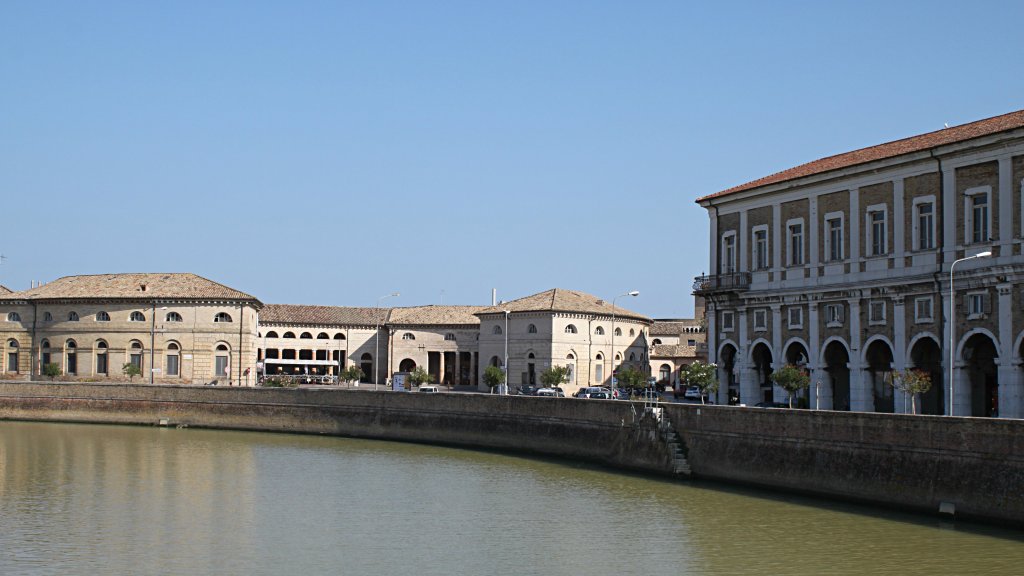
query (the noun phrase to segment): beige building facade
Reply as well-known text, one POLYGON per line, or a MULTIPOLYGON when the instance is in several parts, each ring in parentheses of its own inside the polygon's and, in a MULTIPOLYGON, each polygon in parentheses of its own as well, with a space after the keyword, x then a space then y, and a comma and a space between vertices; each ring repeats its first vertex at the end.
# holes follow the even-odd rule
POLYGON ((710 216, 711 275, 696 279, 694 292, 707 298, 709 358, 720 365, 721 394, 736 389, 743 403, 784 400, 784 393, 771 385, 770 372, 786 363, 808 369, 812 384, 805 402, 823 409, 892 412, 909 412, 911 403, 889 385, 892 371, 916 367, 932 375, 933 389, 915 401, 919 412, 961 415, 1023 417, 1022 391, 1024 384, 1024 174, 1024 110, 818 160, 697 200, 710 216))

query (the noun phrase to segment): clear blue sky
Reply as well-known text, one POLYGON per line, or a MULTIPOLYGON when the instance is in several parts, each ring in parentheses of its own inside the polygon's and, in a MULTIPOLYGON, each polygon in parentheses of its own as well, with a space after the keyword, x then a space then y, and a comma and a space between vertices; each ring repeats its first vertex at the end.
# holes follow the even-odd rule
POLYGON ((394 304, 488 304, 493 287, 503 300, 556 287, 577 289, 606 298, 637 288, 642 295, 619 304, 653 317, 691 315, 690 283, 707 267, 707 215, 693 199, 815 158, 1024 108, 1024 2, 713 2, 427 2, 5 2, 0 5, 0 200, 0 283, 16 289, 69 274, 192 271, 272 302, 372 306, 380 295, 401 290, 394 304))

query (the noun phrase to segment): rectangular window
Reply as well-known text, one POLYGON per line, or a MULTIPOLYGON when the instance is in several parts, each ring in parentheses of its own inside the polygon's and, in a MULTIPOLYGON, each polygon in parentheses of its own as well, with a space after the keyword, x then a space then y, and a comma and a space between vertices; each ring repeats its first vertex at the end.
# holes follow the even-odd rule
POLYGON ((869 324, 884 324, 886 320, 886 305, 884 301, 871 301, 869 304, 869 324))
POLYGON ((934 237, 934 204, 930 202, 924 202, 917 205, 917 250, 929 250, 935 248, 934 237))
POLYGON ((844 306, 841 304, 829 304, 825 306, 826 324, 829 327, 839 327, 843 325, 844 321, 844 306))
POLYGON ((799 307, 790 307, 788 311, 789 329, 799 329, 803 328, 803 310, 799 307))
POLYGON ((7 367, 7 372, 12 373, 18 373, 18 352, 8 352, 7 367))
POLYGON ((843 220, 841 216, 827 218, 826 223, 827 234, 826 238, 827 246, 826 254, 829 262, 835 262, 842 261, 844 257, 843 228, 843 220))
POLYGON ((754 310, 754 329, 759 331, 763 331, 767 329, 767 314, 766 310, 760 309, 762 310, 754 310))
POLYGON ((983 316, 985 312, 985 304, 984 293, 973 293, 967 295, 967 310, 968 318, 979 318, 983 316))
POLYGON ((141 370, 142 368, 142 354, 138 353, 134 353, 130 355, 130 363, 132 364, 141 370))
POLYGON ((696 340, 694 339, 688 339, 687 341, 687 345, 692 347, 696 346, 696 340))
POLYGON ((215 376, 222 377, 227 377, 228 356, 215 356, 215 376))
POLYGON ((920 323, 930 323, 934 320, 933 311, 933 300, 930 296, 925 298, 919 298, 915 299, 915 322, 920 323))
POLYGON ((732 331, 734 327, 734 316, 733 312, 722 312, 722 332, 732 331))
POLYGON ((108 358, 107 353, 98 353, 96 359, 96 370, 98 374, 108 374, 108 358))
POLYGON ((971 197, 971 213, 972 222, 971 243, 983 243, 989 241, 988 221, 989 217, 988 194, 977 194, 971 197))
POLYGON ((887 254, 887 242, 886 213, 884 208, 878 209, 869 209, 868 216, 868 226, 870 231, 868 251, 868 256, 880 256, 887 254))
POLYGON ((794 266, 803 265, 804 259, 803 222, 790 223, 788 227, 789 237, 789 265, 794 266))
POLYGON ((730 274, 736 272, 736 249, 735 245, 736 237, 735 232, 730 232, 723 235, 722 242, 722 261, 721 265, 723 274, 730 274))
POLYGON ((166 372, 168 376, 178 376, 179 372, 179 355, 167 355, 167 365, 166 372))
POLYGON ((764 270, 769 267, 768 250, 768 233, 767 228, 754 229, 754 247, 755 261, 754 266, 755 270, 764 270))

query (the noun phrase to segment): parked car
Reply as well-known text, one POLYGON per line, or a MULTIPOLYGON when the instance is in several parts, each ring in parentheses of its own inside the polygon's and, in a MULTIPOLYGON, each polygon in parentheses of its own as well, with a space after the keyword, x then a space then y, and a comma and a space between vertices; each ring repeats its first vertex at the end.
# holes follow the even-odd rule
POLYGON ((701 389, 696 386, 688 386, 684 395, 684 398, 688 400, 702 400, 702 396, 701 389))
POLYGON ((536 391, 535 395, 543 397, 565 397, 564 392, 559 388, 541 388, 536 391))
POLYGON ((599 394, 601 393, 606 394, 607 399, 611 397, 611 393, 609 389, 601 387, 589 387, 585 388, 581 388, 574 396, 578 398, 594 398, 594 394, 599 394))
POLYGON ((760 402, 755 405, 755 407, 762 408, 789 408, 789 405, 787 403, 775 402, 760 402))
POLYGON ((588 398, 593 399, 611 399, 611 396, 609 392, 604 390, 600 390, 602 391, 592 392, 588 394, 588 398))
POLYGON ((420 385, 417 390, 418 392, 427 393, 437 393, 440 391, 438 386, 430 385, 420 385))
POLYGON ((537 391, 536 387, 528 385, 523 385, 518 388, 517 395, 535 395, 537 391))

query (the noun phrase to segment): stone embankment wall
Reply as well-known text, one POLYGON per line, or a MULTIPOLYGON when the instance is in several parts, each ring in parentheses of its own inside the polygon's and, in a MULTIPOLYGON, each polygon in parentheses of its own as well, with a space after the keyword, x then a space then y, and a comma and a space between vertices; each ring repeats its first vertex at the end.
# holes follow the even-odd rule
MULTIPOLYGON (((673 453, 640 403, 465 394, 409 394, 355 390, 269 389, 97 384, 0 383, 0 419, 13 419, 184 426, 322 434, 444 444, 552 455, 659 474, 673 474, 673 453)), ((932 513, 955 510, 956 516, 1024 527, 1024 420, 916 416, 663 404, 664 414, 682 440, 693 476, 873 503, 932 513)))

